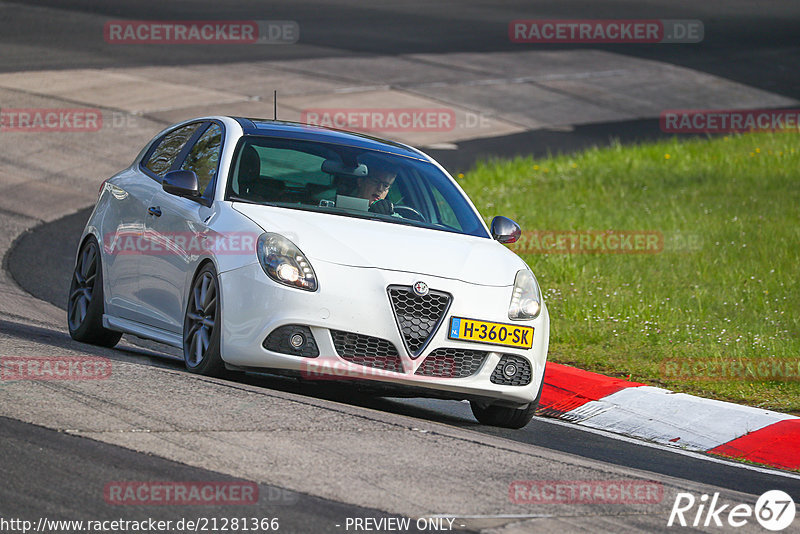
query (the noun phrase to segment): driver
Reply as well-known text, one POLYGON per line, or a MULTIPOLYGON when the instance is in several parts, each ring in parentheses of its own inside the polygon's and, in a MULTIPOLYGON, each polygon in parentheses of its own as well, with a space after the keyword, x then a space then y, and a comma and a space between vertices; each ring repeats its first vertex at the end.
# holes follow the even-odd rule
POLYGON ((387 215, 394 215, 394 206, 386 197, 398 174, 397 169, 394 165, 370 155, 366 155, 359 159, 359 163, 365 164, 368 169, 368 174, 366 177, 358 178, 355 192, 355 196, 367 199, 370 204, 369 211, 375 213, 387 215))

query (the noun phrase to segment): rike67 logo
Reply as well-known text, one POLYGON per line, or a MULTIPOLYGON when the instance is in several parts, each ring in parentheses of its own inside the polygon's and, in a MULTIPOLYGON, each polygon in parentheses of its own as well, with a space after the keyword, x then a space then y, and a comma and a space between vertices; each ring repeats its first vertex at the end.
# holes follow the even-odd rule
POLYGON ((677 526, 738 528, 750 524, 754 518, 764 528, 770 531, 781 531, 792 525, 796 514, 796 508, 793 499, 785 492, 778 490, 770 490, 761 495, 757 500, 754 506, 742 503, 733 505, 729 503, 723 504, 719 502, 719 493, 714 493, 710 499, 708 494, 702 494, 698 500, 690 493, 677 493, 667 524, 668 527, 677 526))

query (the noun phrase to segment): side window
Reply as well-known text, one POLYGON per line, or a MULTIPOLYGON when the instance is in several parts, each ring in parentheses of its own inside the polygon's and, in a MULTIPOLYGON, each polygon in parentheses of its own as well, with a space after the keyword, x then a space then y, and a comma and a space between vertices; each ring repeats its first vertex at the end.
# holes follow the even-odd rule
POLYGON ((194 171, 198 179, 199 188, 204 198, 209 198, 212 193, 212 188, 218 169, 218 165, 221 151, 222 135, 221 127, 213 123, 196 142, 187 156, 181 168, 185 170, 190 170, 194 171))
POLYGON ((238 197, 259 202, 280 202, 318 205, 321 198, 335 195, 333 180, 331 175, 321 170, 325 157, 298 149, 256 145, 247 143, 240 150, 238 162, 235 168, 235 177, 230 188, 238 197))
POLYGON ((321 171, 321 166, 325 158, 317 155, 297 150, 256 146, 261 162, 261 174, 290 184, 305 185, 310 183, 317 184, 330 184, 330 176, 321 171))
POLYGON ((440 192, 434 187, 431 188, 436 203, 436 207, 441 223, 455 229, 462 230, 461 224, 460 224, 456 215, 451 206, 440 192))
POLYGON ((170 169, 181 150, 186 143, 191 137, 201 123, 195 123, 187 125, 167 134, 151 153, 144 166, 159 177, 163 177, 170 169))

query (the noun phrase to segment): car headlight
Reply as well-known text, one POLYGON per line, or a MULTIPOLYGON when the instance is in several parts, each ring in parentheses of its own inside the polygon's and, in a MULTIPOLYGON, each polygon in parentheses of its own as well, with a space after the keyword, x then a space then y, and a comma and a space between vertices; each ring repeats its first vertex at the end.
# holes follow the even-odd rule
POLYGON ((523 269, 517 272, 514 284, 511 301, 509 306, 508 315, 511 320, 528 320, 535 319, 539 314, 541 310, 541 292, 537 280, 531 271, 527 269, 523 269))
POLYGON ((316 275, 308 260, 295 244, 288 239, 278 234, 272 233, 264 233, 259 237, 257 245, 257 253, 260 264, 267 275, 275 281, 285 285, 311 291, 316 291, 318 286, 316 275))

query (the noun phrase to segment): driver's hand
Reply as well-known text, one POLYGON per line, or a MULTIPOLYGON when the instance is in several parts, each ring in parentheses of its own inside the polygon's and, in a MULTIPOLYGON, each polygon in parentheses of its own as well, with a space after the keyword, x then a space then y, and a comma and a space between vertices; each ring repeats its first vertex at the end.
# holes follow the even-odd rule
POLYGON ((392 215, 394 212, 394 207, 392 202, 386 199, 381 199, 376 201, 369 207, 369 211, 374 213, 386 215, 392 215))

